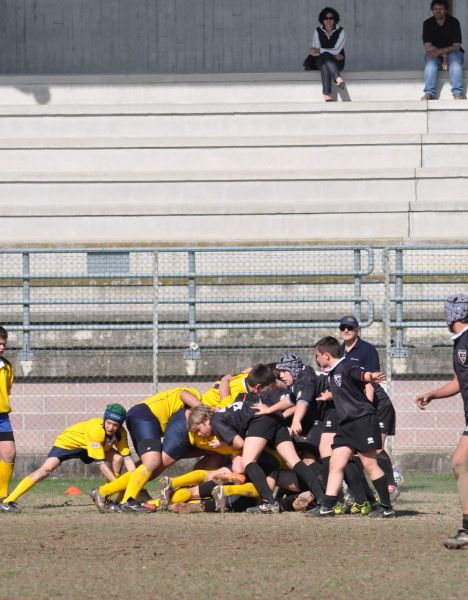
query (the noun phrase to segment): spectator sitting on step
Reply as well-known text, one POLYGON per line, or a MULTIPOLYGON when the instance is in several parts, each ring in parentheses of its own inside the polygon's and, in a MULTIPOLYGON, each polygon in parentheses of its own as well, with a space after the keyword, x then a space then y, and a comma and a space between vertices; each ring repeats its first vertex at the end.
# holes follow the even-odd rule
POLYGON ((461 29, 459 21, 448 13, 448 0, 432 0, 431 5, 433 16, 423 22, 423 40, 425 52, 425 66, 424 75, 425 85, 422 100, 436 100, 436 92, 437 74, 440 69, 449 71, 452 92, 454 99, 465 99, 463 84, 463 71, 464 51, 462 47, 462 40, 461 29))
POLYGON ((334 8, 326 7, 320 12, 318 20, 322 26, 316 28, 309 51, 311 55, 316 56, 316 62, 321 72, 324 100, 327 102, 332 101, 332 79, 340 89, 344 89, 345 83, 339 72, 344 69, 345 57, 344 47, 345 41, 345 32, 343 28, 338 26, 340 15, 334 8))

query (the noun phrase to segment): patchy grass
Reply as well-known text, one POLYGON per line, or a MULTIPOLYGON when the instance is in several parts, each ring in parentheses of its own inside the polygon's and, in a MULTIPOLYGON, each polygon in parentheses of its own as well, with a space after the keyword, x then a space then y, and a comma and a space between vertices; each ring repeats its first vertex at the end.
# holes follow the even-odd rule
POLYGON ((408 476, 398 505, 399 519, 377 522, 361 516, 348 516, 320 521, 291 513, 278 515, 212 514, 174 515, 165 513, 147 514, 98 514, 87 495, 99 480, 59 479, 44 481, 21 499, 22 513, 18 515, 0 514, 3 557, 3 567, 0 571, 0 600, 27 599, 35 600, 69 598, 136 597, 154 600, 224 598, 231 600, 278 599, 283 598, 321 600, 345 598, 349 600, 406 598, 430 600, 466 598, 466 551, 448 551, 441 542, 460 526, 460 511, 453 478, 449 476, 408 476), (63 493, 72 484, 85 493, 68 498, 63 493))

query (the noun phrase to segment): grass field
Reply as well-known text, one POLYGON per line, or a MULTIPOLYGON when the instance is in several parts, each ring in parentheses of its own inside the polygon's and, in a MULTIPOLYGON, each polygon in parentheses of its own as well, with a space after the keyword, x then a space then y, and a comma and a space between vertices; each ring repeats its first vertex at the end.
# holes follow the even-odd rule
POLYGON ((0 600, 67 598, 91 599, 122 598, 153 600, 189 599, 232 600, 271 599, 347 600, 411 598, 416 599, 459 599, 467 597, 466 582, 468 551, 446 550, 441 543, 448 534, 453 534, 460 525, 460 512, 453 477, 443 476, 407 476, 403 493, 397 505, 400 518, 377 522, 361 516, 347 516, 321 521, 293 513, 277 515, 215 514, 174 515, 166 513, 146 514, 98 514, 87 494, 96 481, 60 479, 43 482, 21 499, 22 514, 0 514, 2 565, 0 572, 0 600), (84 494, 68 498, 63 492, 71 485, 78 486, 84 494))

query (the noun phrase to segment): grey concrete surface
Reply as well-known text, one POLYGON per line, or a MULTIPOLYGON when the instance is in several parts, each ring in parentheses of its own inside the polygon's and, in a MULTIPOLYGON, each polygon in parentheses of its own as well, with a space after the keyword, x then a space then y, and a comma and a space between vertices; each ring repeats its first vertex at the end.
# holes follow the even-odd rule
MULTIPOLYGON (((323 3, 318 0, 133 0, 26 0, 20 1, 2 0, 0 4, 0 73, 170 73, 262 71, 300 71, 323 3)), ((430 15, 429 0, 419 0, 386 2, 382 0, 336 0, 333 4, 341 13, 343 25, 348 32, 347 53, 348 69, 388 69, 419 68, 422 64, 421 22, 430 15)), ((464 0, 455 0, 455 15, 462 21, 464 33, 468 25, 468 8, 464 0)))

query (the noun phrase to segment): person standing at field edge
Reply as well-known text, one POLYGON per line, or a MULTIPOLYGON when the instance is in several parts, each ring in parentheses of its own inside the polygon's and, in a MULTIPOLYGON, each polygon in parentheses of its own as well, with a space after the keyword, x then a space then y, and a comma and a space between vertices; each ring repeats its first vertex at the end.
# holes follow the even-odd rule
POLYGON ((452 458, 451 465, 456 480, 463 514, 462 521, 462 527, 455 535, 444 542, 445 547, 451 549, 459 549, 468 546, 468 295, 462 294, 457 294, 448 297, 445 302, 445 311, 448 328, 453 333, 452 338, 454 343, 453 350, 453 363, 455 374, 452 380, 446 384, 416 397, 416 403, 419 408, 424 410, 432 400, 450 397, 460 393, 463 399, 465 416, 465 428, 452 458))
POLYGON ((8 491, 14 468, 16 453, 16 449, 13 431, 9 417, 11 411, 11 407, 9 397, 12 387, 14 378, 14 372, 11 364, 3 355, 7 345, 8 333, 4 327, 0 326, 0 501, 8 495, 8 491))

